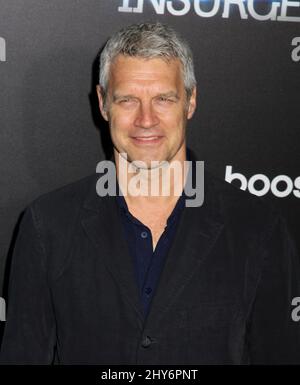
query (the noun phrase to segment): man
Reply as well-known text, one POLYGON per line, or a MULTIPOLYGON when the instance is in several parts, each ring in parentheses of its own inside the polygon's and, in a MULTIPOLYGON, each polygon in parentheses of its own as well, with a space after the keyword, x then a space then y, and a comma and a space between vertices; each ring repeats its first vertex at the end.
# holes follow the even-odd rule
POLYGON ((100 83, 97 89, 101 114, 109 123, 114 152, 118 196, 104 195, 97 184, 100 175, 94 175, 43 196, 33 202, 25 212, 13 256, 9 290, 7 322, 1 352, 1 362, 6 363, 34 363, 49 364, 53 361, 64 364, 205 364, 300 363, 300 326, 292 318, 292 300, 300 295, 299 275, 300 269, 294 243, 290 238, 284 220, 259 198, 247 194, 205 172, 204 181, 204 199, 202 204, 188 207, 185 189, 191 175, 194 183, 197 158, 186 146, 185 134, 187 121, 192 117, 196 107, 196 84, 191 53, 186 43, 169 27, 159 24, 144 23, 127 27, 114 35, 105 46, 100 59, 100 83), (124 193, 138 171, 141 175, 140 184, 145 181, 157 184, 162 181, 162 175, 175 163, 180 166, 180 177, 170 180, 170 194, 165 196, 159 186, 159 195, 124 193), (134 172, 128 168, 119 173, 123 162, 133 167, 134 172), (191 166, 185 168, 186 160, 192 161, 191 166), (154 174, 155 169, 160 169, 162 174, 154 174), (174 193, 179 187, 180 197, 174 193))

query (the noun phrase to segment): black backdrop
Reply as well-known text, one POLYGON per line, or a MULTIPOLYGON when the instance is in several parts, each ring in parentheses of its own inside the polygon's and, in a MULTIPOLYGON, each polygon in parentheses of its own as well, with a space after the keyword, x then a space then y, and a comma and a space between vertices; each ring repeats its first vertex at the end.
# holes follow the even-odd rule
MULTIPOLYGON (((111 34, 123 26, 136 22, 157 20, 171 24, 189 41, 194 52, 198 87, 198 110, 188 129, 188 144, 214 173, 224 179, 230 180, 230 172, 244 174, 249 192, 263 195, 287 217, 292 232, 300 245, 300 210, 299 141, 300 105, 299 101, 300 83, 300 1, 169 0, 0 0, 0 173, 1 177, 0 214, 0 296, 6 296, 4 281, 5 261, 11 253, 10 245, 14 236, 18 219, 24 208, 37 196, 94 172, 97 162, 105 157, 108 129, 97 112, 94 89, 96 81, 96 56, 100 48, 111 34)), ((237 179, 232 183, 241 186, 237 179)))

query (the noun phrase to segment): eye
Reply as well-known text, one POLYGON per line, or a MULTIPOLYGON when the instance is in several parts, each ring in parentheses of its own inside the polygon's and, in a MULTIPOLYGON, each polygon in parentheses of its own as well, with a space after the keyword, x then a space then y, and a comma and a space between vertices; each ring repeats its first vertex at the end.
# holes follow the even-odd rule
POLYGON ((130 107, 135 105, 136 99, 132 97, 123 97, 121 98, 116 102, 121 106, 128 107, 130 107))
POLYGON ((162 96, 160 96, 158 100, 162 102, 166 102, 171 100, 166 97, 162 96))
POLYGON ((171 104, 175 102, 174 98, 165 96, 159 96, 158 99, 157 99, 159 103, 166 104, 171 104))
POLYGON ((120 99, 119 102, 120 103, 127 103, 133 100, 130 98, 122 98, 124 99, 120 99))

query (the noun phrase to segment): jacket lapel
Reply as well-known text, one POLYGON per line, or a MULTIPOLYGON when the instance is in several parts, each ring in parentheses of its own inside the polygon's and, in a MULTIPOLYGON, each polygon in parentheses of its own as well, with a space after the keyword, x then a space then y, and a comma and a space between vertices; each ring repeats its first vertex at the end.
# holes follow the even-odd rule
POLYGON ((119 286, 121 293, 132 307, 137 314, 141 328, 143 321, 143 315, 139 297, 138 289, 135 276, 133 260, 130 254, 127 242, 124 235, 121 221, 118 214, 118 209, 115 197, 111 196, 99 197, 96 191, 96 184, 98 176, 90 190, 84 205, 85 214, 82 220, 82 224, 88 237, 95 247, 97 254, 97 264, 105 263, 106 267, 113 277, 115 281, 119 286))
POLYGON ((196 207, 185 207, 182 213, 175 235, 174 240, 166 257, 166 262, 158 283, 145 324, 145 330, 149 327, 159 327, 160 319, 164 314, 170 305, 173 303, 189 281, 201 263, 206 259, 220 235, 224 227, 224 222, 221 213, 221 202, 218 196, 218 192, 210 176, 205 171, 204 178, 204 201, 202 206, 196 207))

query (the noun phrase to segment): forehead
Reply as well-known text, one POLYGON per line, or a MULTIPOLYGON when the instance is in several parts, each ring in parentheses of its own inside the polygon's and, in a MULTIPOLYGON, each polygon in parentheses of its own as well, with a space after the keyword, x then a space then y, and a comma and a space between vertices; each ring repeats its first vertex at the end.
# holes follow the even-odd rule
POLYGON ((183 85, 182 72, 182 65, 179 59, 172 59, 167 61, 160 58, 153 58, 149 59, 134 57, 130 57, 122 55, 118 55, 111 65, 110 69, 109 84, 115 88, 127 85, 137 85, 146 86, 150 85, 154 86, 159 84, 168 86, 172 85, 177 88, 183 85))

